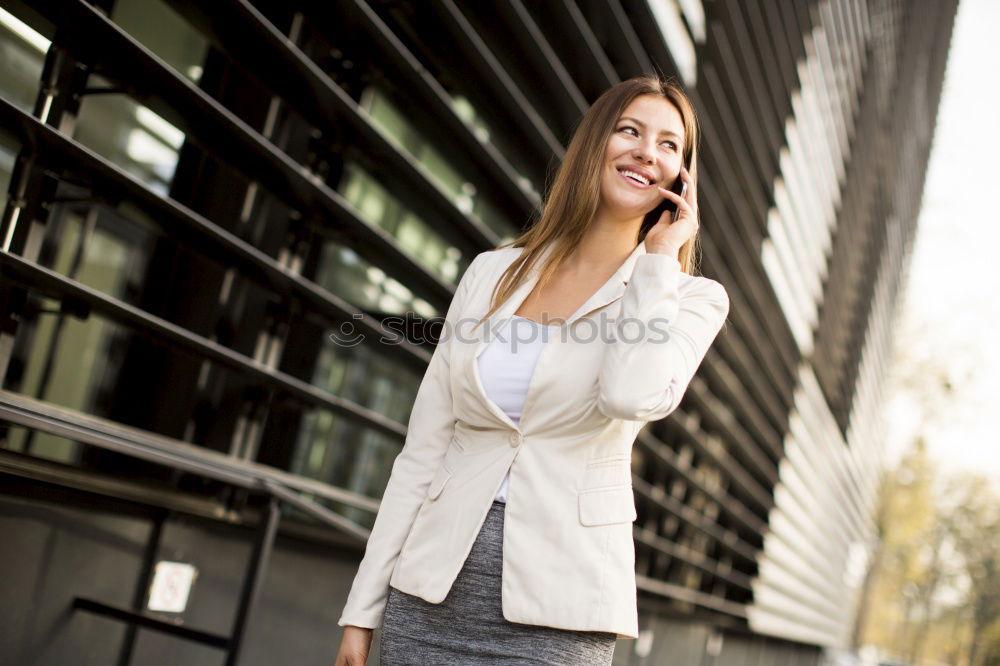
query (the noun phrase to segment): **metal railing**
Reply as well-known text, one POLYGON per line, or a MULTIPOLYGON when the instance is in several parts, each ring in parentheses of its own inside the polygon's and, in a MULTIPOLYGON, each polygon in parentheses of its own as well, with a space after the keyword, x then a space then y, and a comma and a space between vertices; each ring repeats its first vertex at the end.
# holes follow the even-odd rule
MULTIPOLYGON (((369 500, 348 491, 249 462, 235 460, 217 452, 43 402, 9 391, 0 391, 0 421, 34 429, 223 483, 265 497, 267 501, 257 526, 252 553, 244 576, 235 617, 229 636, 185 626, 140 609, 143 591, 148 589, 162 526, 160 517, 146 547, 146 557, 132 609, 85 597, 74 597, 73 610, 97 614, 126 623, 130 629, 123 643, 119 664, 129 664, 137 627, 143 627, 181 639, 225 651, 227 666, 238 665, 248 625, 256 609, 281 517, 282 505, 294 507, 329 527, 347 534, 363 544, 370 531, 299 493, 305 491, 370 511, 378 510, 369 500)), ((9 473, 18 473, 3 465, 4 452, 0 449, 0 468, 9 473)))

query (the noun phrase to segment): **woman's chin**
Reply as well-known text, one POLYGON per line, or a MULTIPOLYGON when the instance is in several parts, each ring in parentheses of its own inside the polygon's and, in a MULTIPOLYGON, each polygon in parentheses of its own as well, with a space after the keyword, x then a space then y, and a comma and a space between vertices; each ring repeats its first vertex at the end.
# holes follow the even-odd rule
POLYGON ((629 216, 644 215, 653 210, 658 205, 659 201, 650 202, 648 197, 624 196, 613 196, 604 198, 603 202, 603 206, 607 211, 611 212, 616 216, 629 216))
POLYGON ((645 202, 637 202, 634 201, 626 203, 622 202, 608 209, 613 212, 615 217, 631 219, 638 217, 644 217, 654 210, 656 206, 651 206, 645 202))

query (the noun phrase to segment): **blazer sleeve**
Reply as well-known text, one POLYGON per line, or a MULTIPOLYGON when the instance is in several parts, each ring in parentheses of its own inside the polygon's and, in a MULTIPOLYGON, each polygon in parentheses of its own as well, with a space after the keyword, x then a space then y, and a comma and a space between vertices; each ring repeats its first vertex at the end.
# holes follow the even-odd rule
POLYGON ((664 254, 648 253, 638 257, 624 294, 621 315, 599 371, 598 411, 611 418, 638 421, 651 421, 664 418, 678 407, 686 390, 709 348, 717 336, 729 312, 729 298, 724 286, 713 280, 701 277, 688 287, 682 298, 679 292, 681 265, 677 259, 664 254))
POLYGON ((409 419, 404 444, 394 461, 365 550, 338 624, 340 626, 351 625, 373 629, 379 627, 388 595, 389 581, 397 559, 431 481, 445 454, 452 438, 455 422, 450 378, 449 359, 456 324, 473 281, 477 266, 485 253, 480 253, 465 272, 458 285, 445 317, 445 326, 418 389, 409 419))

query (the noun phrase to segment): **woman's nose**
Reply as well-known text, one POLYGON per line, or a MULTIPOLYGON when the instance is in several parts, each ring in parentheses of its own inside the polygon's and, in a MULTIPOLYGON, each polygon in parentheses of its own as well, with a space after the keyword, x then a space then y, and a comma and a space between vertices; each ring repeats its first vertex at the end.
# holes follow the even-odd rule
POLYGON ((655 163, 655 152, 645 144, 639 144, 634 151, 634 156, 638 159, 644 162, 655 163))

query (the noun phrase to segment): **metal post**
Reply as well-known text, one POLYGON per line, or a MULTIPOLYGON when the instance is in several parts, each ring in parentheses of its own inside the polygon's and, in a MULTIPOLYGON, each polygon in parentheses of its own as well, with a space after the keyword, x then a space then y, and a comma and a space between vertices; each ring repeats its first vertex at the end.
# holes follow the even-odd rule
MULTIPOLYGON (((144 607, 154 567, 162 536, 164 524, 168 512, 163 510, 156 510, 151 531, 144 550, 142 567, 136 587, 133 594, 132 606, 135 611, 141 613, 144 607)), ((138 627, 131 623, 126 626, 125 635, 122 642, 118 666, 129 666, 131 659, 138 627)))
POLYGON ((231 634, 231 640, 226 662, 226 666, 237 666, 243 644, 246 629, 253 616, 268 567, 269 560, 281 515, 280 501, 275 496, 269 496, 267 504, 261 515, 252 557, 244 582, 239 606, 231 634))

